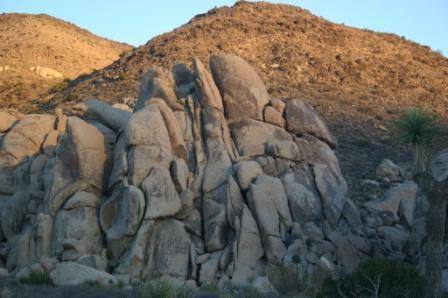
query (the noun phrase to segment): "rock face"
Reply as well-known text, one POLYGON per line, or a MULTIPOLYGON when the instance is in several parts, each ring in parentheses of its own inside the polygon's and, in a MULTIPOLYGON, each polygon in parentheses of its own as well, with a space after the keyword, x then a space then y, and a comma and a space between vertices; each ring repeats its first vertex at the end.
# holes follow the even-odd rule
POLYGON ((90 282, 93 283, 97 283, 103 286, 111 286, 119 284, 117 280, 114 276, 102 271, 96 270, 87 266, 82 265, 71 262, 64 262, 57 265, 55 270, 51 274, 51 278, 54 283, 59 286, 80 285, 90 282))
MULTIPOLYGON (((91 100, 71 111, 79 116, 28 115, 19 120, 3 119, 2 128, 5 132, 0 149, 0 244, 8 249, 0 258, 10 272, 41 262, 49 270, 54 281, 62 285, 94 281, 107 284, 117 282, 110 273, 146 280, 161 277, 204 283, 229 281, 238 284, 245 284, 256 277, 265 278, 271 265, 294 266, 304 276, 313 276, 325 270, 352 270, 362 258, 373 256, 379 251, 395 251, 400 257, 409 235, 407 226, 402 229, 395 218, 388 224, 381 221, 367 237, 367 228, 359 209, 347 196, 347 186, 332 148, 337 144, 323 121, 305 101, 271 99, 261 79, 245 61, 233 55, 220 54, 212 56, 210 63, 211 72, 197 59, 193 61, 193 70, 179 63, 170 71, 159 68, 152 69, 144 76, 134 114, 91 100), (55 261, 56 266, 49 266, 48 258, 55 261)), ((416 187, 406 184, 385 194, 381 201, 369 203, 365 212, 401 218, 408 226, 413 226, 416 187)))
POLYGON ((230 121, 246 118, 250 118, 259 120, 263 120, 263 108, 269 102, 270 97, 263 82, 256 72, 251 68, 249 64, 242 59, 236 56, 228 54, 218 54, 211 57, 210 64, 213 76, 222 96, 225 109, 226 115, 230 121))

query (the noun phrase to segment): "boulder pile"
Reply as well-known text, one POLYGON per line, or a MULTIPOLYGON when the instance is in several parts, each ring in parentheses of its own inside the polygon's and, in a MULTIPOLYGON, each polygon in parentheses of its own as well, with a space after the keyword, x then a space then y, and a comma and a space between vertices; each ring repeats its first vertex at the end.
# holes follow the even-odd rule
POLYGON ((347 186, 333 150, 338 144, 325 124, 312 107, 303 100, 282 101, 271 97, 257 73, 241 58, 228 54, 215 54, 210 59, 210 71, 196 58, 191 68, 178 63, 169 70, 155 67, 143 76, 138 99, 133 112, 109 106, 97 100, 88 100, 72 108, 68 116, 60 111, 53 115, 23 115, 18 118, 10 113, 0 111, 0 265, 13 275, 23 275, 33 270, 49 270, 55 283, 62 285, 92 281, 113 285, 119 280, 146 280, 161 278, 197 284, 229 282, 243 286, 258 277, 265 277, 272 266, 294 266, 302 278, 321 279, 330 273, 353 271, 362 259, 379 255, 401 259, 407 259, 406 249, 412 223, 417 190, 415 184, 405 184, 392 189, 381 198, 359 208, 347 197, 347 186))

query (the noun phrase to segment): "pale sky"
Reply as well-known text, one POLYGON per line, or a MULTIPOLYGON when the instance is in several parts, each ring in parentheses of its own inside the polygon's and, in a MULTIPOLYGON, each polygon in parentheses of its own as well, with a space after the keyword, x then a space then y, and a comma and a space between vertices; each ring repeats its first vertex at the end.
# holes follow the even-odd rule
MULTIPOLYGON (((59 18, 69 21, 98 35, 137 46, 145 43, 154 36, 171 30, 185 23, 197 14, 203 13, 216 6, 233 5, 235 0, 194 0, 190 1, 182 0, 147 1, 142 0, 0 0, 0 12, 46 13, 59 18)), ((289 0, 275 1, 268 2, 292 4, 309 10, 314 14, 334 22, 360 28, 365 28, 377 31, 394 33, 425 45, 429 45, 434 50, 442 51, 448 57, 448 0, 289 0)))

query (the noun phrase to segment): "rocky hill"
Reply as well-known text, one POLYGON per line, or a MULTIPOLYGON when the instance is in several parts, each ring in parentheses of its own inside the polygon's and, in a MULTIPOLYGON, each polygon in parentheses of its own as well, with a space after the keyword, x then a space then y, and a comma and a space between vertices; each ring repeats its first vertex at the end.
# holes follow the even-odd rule
MULTIPOLYGON (((355 270, 360 262, 369 258, 384 258, 421 264, 425 257, 425 226, 428 203, 425 196, 417 196, 417 184, 405 180, 402 170, 387 160, 379 167, 377 180, 368 182, 372 187, 388 181, 389 190, 365 202, 353 202, 334 150, 338 145, 327 125, 309 103, 299 99, 281 100, 271 97, 260 77, 247 62, 235 55, 219 53, 211 56, 208 70, 199 59, 193 59, 192 68, 176 63, 171 70, 154 67, 143 76, 134 112, 111 106, 97 100, 89 100, 71 107, 69 116, 56 109, 55 115, 45 114, 20 115, 0 112, 0 172, 0 275, 20 279, 43 271, 58 286, 81 285, 92 283, 103 286, 128 285, 133 281, 163 278, 178 285, 193 287, 214 284, 223 289, 228 283, 237 286, 252 286, 269 293, 282 289, 271 271, 280 268, 296 274, 285 277, 299 283, 305 298, 320 290, 321 283, 328 276, 355 270)), ((431 164, 434 176, 447 178, 447 150, 431 164)))
MULTIPOLYGON (((275 96, 282 98, 301 98, 311 102, 333 125, 337 124, 347 127, 353 127, 362 124, 374 124, 386 126, 383 121, 404 107, 413 105, 424 106, 443 115, 447 115, 446 102, 448 95, 448 59, 430 49, 395 35, 358 29, 330 22, 295 6, 264 3, 239 2, 231 7, 221 7, 195 17, 188 23, 170 32, 160 35, 134 50, 104 69, 95 72, 85 80, 73 83, 71 87, 55 96, 58 101, 89 98, 93 97, 110 103, 137 96, 139 78, 144 71, 155 65, 169 66, 172 61, 190 63, 190 57, 195 56, 205 61, 211 53, 220 51, 237 54, 251 63, 266 83, 269 91, 275 96)), ((371 134, 373 125, 367 125, 364 134, 371 134)))
POLYGON ((96 98, 106 102, 132 102, 137 96, 140 77, 149 68, 156 65, 168 67, 175 61, 191 64, 190 57, 195 56, 206 61, 211 53, 222 51, 239 55, 248 61, 263 78, 271 95, 284 99, 293 98, 303 99, 312 104, 323 116, 340 142, 338 153, 350 185, 359 186, 356 178, 365 176, 385 157, 404 162, 408 157, 391 144, 391 129, 390 120, 395 118, 400 110, 412 106, 423 106, 443 116, 447 117, 448 79, 448 59, 430 49, 395 35, 357 29, 333 23, 294 6, 264 3, 239 2, 231 7, 221 7, 195 17, 188 23, 172 31, 154 38, 146 44, 135 49, 109 66, 83 79, 71 83, 67 89, 53 95, 52 107, 66 101, 80 101, 87 98, 96 98))
POLYGON ((119 43, 99 37, 70 23, 46 15, 12 14, 0 14, 0 107, 6 108, 11 107, 17 108, 23 111, 33 109, 33 101, 40 103, 45 101, 49 89, 59 90, 65 86, 64 79, 73 79, 83 74, 87 74, 96 69, 100 69, 108 65, 118 58, 120 54, 131 49, 129 45, 119 43))

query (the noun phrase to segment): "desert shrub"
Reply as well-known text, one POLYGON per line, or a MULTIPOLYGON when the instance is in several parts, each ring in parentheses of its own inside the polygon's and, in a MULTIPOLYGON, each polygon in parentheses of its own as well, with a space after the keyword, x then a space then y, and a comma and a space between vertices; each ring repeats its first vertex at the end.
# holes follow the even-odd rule
POLYGON ((195 293, 193 289, 185 287, 181 287, 176 289, 176 298, 191 298, 195 296, 195 293))
POLYGON ((242 296, 246 298, 258 298, 266 296, 264 295, 257 289, 253 287, 249 286, 242 288, 242 296))
POLYGON ((71 80, 68 78, 64 78, 63 80, 57 83, 53 86, 50 88, 49 92, 52 93, 59 92, 64 90, 68 87, 69 87, 71 80))
POLYGON ((184 287, 180 287, 176 288, 168 282, 164 281, 150 281, 152 282, 143 283, 139 284, 135 289, 135 296, 139 298, 190 298, 194 297, 194 290, 184 287))
POLYGON ((153 282, 144 283, 139 285, 137 288, 137 293, 138 293, 137 297, 142 298, 174 298, 175 296, 175 290, 171 285, 166 282, 157 282, 153 281, 153 282))
POLYGON ((117 78, 118 81, 122 81, 126 79, 126 75, 124 73, 120 73, 117 78))
POLYGON ((329 278, 324 281, 321 292, 318 297, 334 298, 347 297, 382 297, 386 298, 397 297, 423 297, 424 284, 424 280, 422 276, 416 268, 408 264, 399 262, 394 262, 386 260, 373 259, 361 264, 355 272, 336 279, 329 278))
POLYGON ((278 292, 285 295, 292 295, 300 292, 305 289, 304 284, 305 284, 304 279, 300 278, 297 266, 292 265, 290 266, 276 266, 269 269, 268 276, 269 280, 278 292))
POLYGON ((130 51, 125 50, 123 51, 119 54, 120 59, 121 58, 122 58, 126 56, 129 52, 130 51))
MULTIPOLYGON (((267 295, 262 293, 257 289, 249 285, 245 286, 241 286, 233 284, 229 281, 224 284, 224 286, 218 289, 216 286, 212 286, 211 291, 205 291, 206 294, 214 294, 221 298, 232 298, 236 297, 253 298, 259 298, 268 297, 273 298, 273 295, 267 295)), ((205 288, 201 287, 201 292, 203 292, 205 288)))
POLYGON ((64 98, 68 101, 74 101, 78 99, 78 96, 76 95, 77 94, 71 93, 69 94, 64 98))
POLYGON ((19 281, 21 284, 25 284, 40 285, 54 286, 54 284, 51 278, 49 273, 45 271, 40 272, 38 271, 32 271, 28 276, 20 278, 19 281))

